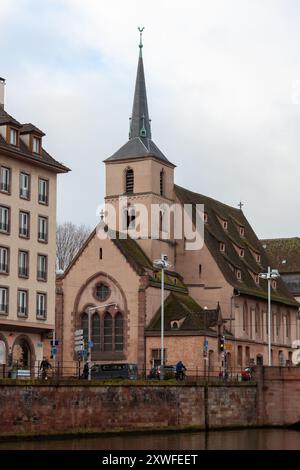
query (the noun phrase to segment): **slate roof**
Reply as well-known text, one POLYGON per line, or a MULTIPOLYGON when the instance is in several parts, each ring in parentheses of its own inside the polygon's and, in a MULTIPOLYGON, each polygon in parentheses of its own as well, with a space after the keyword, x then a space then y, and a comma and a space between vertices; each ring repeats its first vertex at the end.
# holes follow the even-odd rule
MULTIPOLYGON (((258 286, 255 282, 254 276, 265 271, 270 263, 268 256, 242 211, 242 210, 229 206, 209 197, 196 193, 175 185, 175 192, 179 200, 184 204, 204 204, 204 210, 207 214, 208 222, 204 224, 204 239, 208 248, 228 283, 232 285, 235 290, 243 294, 256 297, 267 300, 267 281, 260 279, 260 283, 258 286), (240 257, 235 247, 244 249, 244 257, 240 257), (225 252, 221 252, 219 246, 220 242, 225 243, 225 252), (236 270, 240 270, 242 278, 240 282, 236 276, 236 270), (260 254, 261 258, 260 263, 256 262, 255 254, 260 254), (227 221, 227 231, 222 227, 222 221, 227 221), (240 235, 239 227, 244 227, 244 236, 240 235)), ((283 281, 279 278, 277 281, 277 289, 272 291, 272 300, 292 306, 299 306, 298 302, 291 295, 283 281)))
POLYGON ((25 123, 27 124, 23 124, 21 129, 20 130, 20 134, 24 134, 33 132, 41 136, 45 136, 45 133, 32 124, 30 123, 25 123))
MULTIPOLYGON (((222 323, 219 307, 215 309, 204 309, 191 297, 188 294, 176 292, 171 292, 164 302, 164 323, 166 332, 180 333, 181 332, 194 331, 210 333, 216 334, 216 329, 218 322, 222 323), (179 328, 174 329, 170 324, 174 321, 179 322, 179 328)), ((161 309, 159 308, 146 329, 147 332, 161 331, 161 309)))
MULTIPOLYGON (((8 144, 4 138, 0 134, 0 153, 1 150, 9 152, 10 156, 19 158, 26 159, 30 162, 38 163, 50 167, 54 171, 58 173, 64 173, 70 171, 70 169, 61 163, 57 161, 42 148, 42 154, 40 155, 32 153, 24 142, 20 139, 18 147, 8 144)), ((21 128, 21 134, 22 130, 26 126, 30 126, 30 128, 35 129, 41 134, 39 135, 44 135, 40 130, 31 124, 26 124, 23 126, 17 121, 13 118, 0 106, 0 125, 8 124, 12 124, 16 126, 21 128)))
POLYGON ((267 254, 271 262, 271 267, 279 270, 280 273, 300 273, 300 237, 295 237, 291 238, 265 239, 261 240, 262 247, 267 254))
POLYGON ((16 127, 20 127, 23 125, 6 112, 2 106, 0 106, 0 125, 2 125, 10 123, 16 126, 16 127))
MULTIPOLYGON (((111 240, 120 251, 125 258, 133 268, 139 275, 149 275, 149 283, 151 286, 160 288, 161 284, 161 272, 156 270, 148 257, 137 242, 129 236, 125 239, 120 239, 118 231, 116 234, 116 238, 111 238, 111 240)), ((182 292, 187 292, 187 288, 184 284, 181 277, 178 273, 174 272, 165 271, 165 286, 166 290, 172 290, 182 292)), ((57 277, 65 277, 97 232, 97 226, 91 233, 65 271, 63 275, 57 277)))

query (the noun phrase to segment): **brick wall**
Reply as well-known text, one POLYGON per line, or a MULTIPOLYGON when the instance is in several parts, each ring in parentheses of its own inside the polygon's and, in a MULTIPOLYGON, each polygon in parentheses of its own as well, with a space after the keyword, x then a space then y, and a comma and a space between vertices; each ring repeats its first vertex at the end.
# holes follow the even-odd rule
POLYGON ((10 433, 14 435, 27 434, 51 433, 56 434, 80 431, 99 432, 103 431, 176 427, 188 427, 193 426, 204 429, 206 420, 212 427, 244 425, 244 417, 247 417, 245 424, 253 424, 256 418, 255 395, 256 386, 211 387, 207 394, 202 386, 106 386, 50 386, 35 385, 31 386, 14 385, 1 385, 0 390, 0 435, 10 433))

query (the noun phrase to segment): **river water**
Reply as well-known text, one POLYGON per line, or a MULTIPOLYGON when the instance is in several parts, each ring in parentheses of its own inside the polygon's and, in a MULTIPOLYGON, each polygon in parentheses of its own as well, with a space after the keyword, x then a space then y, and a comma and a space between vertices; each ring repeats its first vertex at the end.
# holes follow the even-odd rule
POLYGON ((0 450, 105 450, 219 450, 243 449, 246 450, 300 450, 300 431, 283 429, 246 429, 242 430, 228 430, 204 432, 177 432, 156 434, 138 434, 132 435, 128 434, 124 435, 105 437, 95 437, 64 439, 36 440, 28 440, 5 442, 0 442, 0 450))

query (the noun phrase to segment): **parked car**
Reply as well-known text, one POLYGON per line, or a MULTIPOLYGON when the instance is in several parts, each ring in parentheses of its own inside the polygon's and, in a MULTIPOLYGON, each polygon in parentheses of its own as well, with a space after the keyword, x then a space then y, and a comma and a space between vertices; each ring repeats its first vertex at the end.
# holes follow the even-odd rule
MULTIPOLYGON (((163 366, 163 374, 164 380, 175 378, 176 370, 176 366, 172 365, 167 365, 163 366)), ((162 367, 160 364, 159 366, 153 367, 150 371, 149 376, 148 374, 148 379, 156 379, 160 380, 161 378, 162 367)))
MULTIPOLYGON (((97 380, 112 379, 123 379, 136 380, 138 377, 138 368, 136 364, 120 363, 114 363, 110 364, 94 364, 91 368, 91 379, 97 380)), ((84 372, 82 378, 88 379, 88 374, 84 372)))

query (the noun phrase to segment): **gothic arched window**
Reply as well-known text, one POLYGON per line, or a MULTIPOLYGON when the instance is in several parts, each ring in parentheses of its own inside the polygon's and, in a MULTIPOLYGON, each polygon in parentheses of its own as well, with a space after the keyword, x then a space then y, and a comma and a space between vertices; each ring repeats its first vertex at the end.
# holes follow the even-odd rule
POLYGON ((92 316, 91 327, 91 338, 93 342, 93 351, 100 351, 100 318, 97 312, 92 316))
POLYGON ((133 169, 129 168, 126 170, 125 179, 125 192, 128 193, 133 193, 134 191, 134 173, 133 169))
POLYGON ((113 349, 113 322, 112 317, 110 313, 106 312, 104 316, 104 351, 112 351, 113 349))
POLYGON ((115 317, 115 326, 114 324, 115 331, 115 351, 119 352, 122 351, 123 351, 124 346, 123 331, 123 315, 119 312, 118 312, 115 317))

